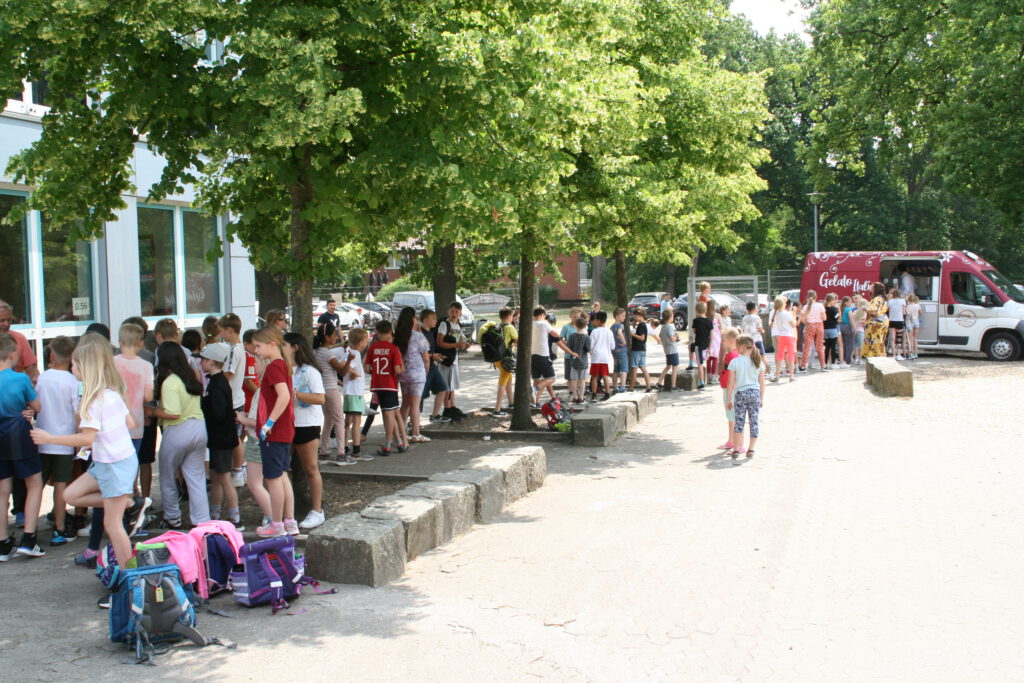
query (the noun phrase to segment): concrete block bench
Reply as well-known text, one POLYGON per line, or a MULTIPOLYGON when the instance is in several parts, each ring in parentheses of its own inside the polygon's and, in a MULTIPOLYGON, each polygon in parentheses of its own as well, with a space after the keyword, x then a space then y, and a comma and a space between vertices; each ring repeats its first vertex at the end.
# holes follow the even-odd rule
POLYGON ((901 365, 893 359, 878 357, 867 358, 865 369, 866 383, 881 397, 913 397, 913 374, 910 369, 901 365))
POLYGON ((604 446, 611 445, 618 436, 617 419, 614 413, 596 410, 591 406, 586 411, 573 417, 572 425, 573 443, 578 446, 604 446))
POLYGON ((361 511, 360 515, 367 519, 390 521, 397 520, 404 526, 405 550, 407 560, 411 560, 425 552, 437 547, 443 543, 443 504, 440 500, 414 496, 405 496, 397 493, 389 496, 380 497, 361 511))
POLYGON ((441 544, 446 543, 455 537, 468 532, 472 527, 476 518, 476 488, 470 483, 426 481, 413 484, 399 491, 396 495, 417 498, 425 498, 437 501, 441 504, 442 509, 441 544))
POLYGON ((357 513, 348 513, 330 518, 308 536, 306 547, 306 573, 318 579, 334 583, 347 583, 367 585, 373 587, 384 586, 403 575, 407 557, 405 550, 405 533, 402 523, 396 519, 368 519, 357 513))

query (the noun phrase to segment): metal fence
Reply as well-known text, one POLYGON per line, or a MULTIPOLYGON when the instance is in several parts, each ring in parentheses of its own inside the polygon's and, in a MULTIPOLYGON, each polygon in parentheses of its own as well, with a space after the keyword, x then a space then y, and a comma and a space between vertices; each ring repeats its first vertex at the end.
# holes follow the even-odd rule
POLYGON ((770 298, 774 297, 783 291, 794 289, 800 289, 803 270, 799 269, 788 269, 786 270, 770 270, 766 273, 763 291, 767 293, 770 298))

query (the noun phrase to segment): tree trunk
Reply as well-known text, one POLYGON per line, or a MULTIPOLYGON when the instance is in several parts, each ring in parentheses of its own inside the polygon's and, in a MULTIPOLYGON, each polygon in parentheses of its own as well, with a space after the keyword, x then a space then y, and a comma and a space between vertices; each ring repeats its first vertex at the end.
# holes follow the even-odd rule
POLYGON ((259 305, 258 315, 265 319, 267 310, 284 310, 288 304, 287 279, 284 275, 272 273, 261 269, 255 269, 255 275, 259 305))
POLYGON ((310 222, 303 216, 304 212, 313 199, 313 188, 309 178, 311 155, 311 146, 308 142, 302 150, 302 156, 296 160, 299 169, 298 178, 289 188, 291 202, 290 241, 289 256, 297 268, 291 280, 290 297, 292 308, 292 330, 300 333, 311 339, 313 330, 312 309, 312 293, 313 275, 312 256, 308 245, 310 222))
POLYGON ((606 258, 602 256, 594 256, 592 259, 591 277, 592 281, 591 292, 591 301, 602 301, 604 297, 603 286, 603 282, 604 274, 607 262, 606 258))
POLYGON ((677 275, 678 269, 675 263, 667 262, 665 264, 666 281, 665 290, 674 297, 677 296, 677 275))
POLYGON ((437 263, 432 280, 434 295, 439 320, 446 318, 448 305, 456 298, 456 248, 454 244, 448 243, 439 247, 434 251, 437 263))
POLYGON ((517 356, 514 390, 514 406, 511 424, 512 430, 529 430, 534 428, 530 406, 533 401, 533 393, 530 362, 532 345, 533 319, 532 313, 535 305, 535 265, 532 259, 532 235, 523 235, 525 245, 520 254, 520 299, 521 313, 518 333, 517 356))
POLYGON ((614 256, 615 264, 616 306, 626 309, 629 299, 627 291, 626 272, 626 261, 623 249, 616 249, 614 256))

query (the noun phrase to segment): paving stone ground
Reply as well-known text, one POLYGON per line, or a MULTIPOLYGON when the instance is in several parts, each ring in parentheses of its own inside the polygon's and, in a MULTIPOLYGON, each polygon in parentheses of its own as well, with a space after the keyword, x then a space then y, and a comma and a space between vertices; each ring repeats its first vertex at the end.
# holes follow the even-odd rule
POLYGON ((713 448, 724 439, 719 389, 664 398, 657 414, 611 448, 550 448, 547 485, 512 505, 501 518, 411 562, 403 579, 384 589, 342 586, 339 595, 301 597, 290 616, 227 606, 231 620, 203 614, 200 630, 238 641, 239 650, 177 648, 144 672, 118 664, 128 653, 105 640, 105 615, 92 606, 100 588, 91 574, 72 567, 67 553, 0 564, 0 668, 18 680, 112 680, 140 674, 156 679, 235 680, 386 680, 803 681, 1024 681, 1024 593, 1019 589, 1024 556, 1020 397, 1024 394, 1024 363, 1000 365, 980 360, 937 357, 919 360, 914 399, 880 399, 864 389, 862 369, 815 374, 768 388, 757 457, 736 467, 713 448))

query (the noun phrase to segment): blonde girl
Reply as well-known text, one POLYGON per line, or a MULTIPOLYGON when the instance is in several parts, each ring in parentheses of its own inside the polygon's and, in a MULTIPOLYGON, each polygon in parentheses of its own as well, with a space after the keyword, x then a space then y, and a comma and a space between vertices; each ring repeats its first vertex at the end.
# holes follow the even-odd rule
POLYGON ((864 298, 859 294, 853 296, 853 304, 854 308, 851 314, 851 318, 854 331, 853 352, 851 356, 851 363, 855 362, 858 366, 863 364, 862 355, 862 346, 864 342, 865 330, 867 322, 867 304, 864 298))
MULTIPOLYGON (((264 485, 262 459, 256 420, 259 403, 259 396, 260 390, 258 385, 253 394, 248 412, 236 411, 238 422, 245 427, 248 437, 245 441, 244 452, 247 473, 246 484, 262 514, 263 518, 260 526, 266 526, 271 520, 271 505, 269 493, 264 485)), ((257 380, 261 382, 266 365, 264 360, 256 358, 254 368, 257 380)))
POLYGON ((800 313, 800 319, 804 326, 803 352, 800 369, 801 372, 806 372, 812 349, 814 349, 818 357, 822 371, 828 370, 825 357, 824 333, 825 307, 818 301, 815 290, 809 290, 805 303, 800 313))
POLYGON ((714 383, 717 381, 719 353, 721 344, 721 332, 724 324, 723 320, 731 320, 731 312, 728 306, 724 305, 718 309, 713 305, 709 305, 708 317, 712 322, 712 331, 708 350, 707 367, 707 379, 708 383, 714 383))
POLYGON ((759 412, 764 403, 765 379, 761 355, 752 338, 742 334, 737 340, 737 349, 740 355, 731 362, 729 368, 729 400, 725 408, 735 410, 735 423, 733 437, 733 447, 729 454, 735 461, 741 453, 743 431, 746 422, 749 418, 749 440, 746 452, 747 459, 754 457, 755 447, 759 434, 759 412))
POLYGON ((280 329, 270 325, 257 331, 252 337, 257 357, 266 361, 257 410, 257 432, 259 437, 263 469, 264 484, 270 496, 271 506, 271 521, 256 530, 261 537, 273 537, 299 534, 298 524, 294 518, 294 499, 289 478, 291 445, 295 435, 295 424, 293 407, 291 362, 280 329))
MULTIPOLYGON (((125 400, 126 385, 113 361, 112 346, 99 335, 90 334, 82 337, 72 356, 72 372, 82 383, 83 389, 78 411, 79 431, 75 434, 62 436, 52 435, 41 429, 33 429, 30 434, 35 444, 51 444, 92 450, 92 462, 87 472, 67 486, 65 501, 72 506, 103 508, 104 527, 120 567, 124 568, 132 555, 129 533, 124 529, 124 514, 130 504, 138 471, 138 461, 130 434, 134 424, 125 400)), ((137 513, 138 518, 130 531, 135 532, 151 500, 146 498, 137 513)))
POLYGON ((796 360, 796 348, 797 336, 796 323, 790 309, 790 303, 787 298, 780 296, 774 300, 770 325, 776 357, 775 367, 776 379, 782 376, 783 361, 791 382, 795 380, 796 360))
POLYGON ((912 359, 917 359, 918 355, 917 351, 918 331, 920 327, 920 321, 921 307, 919 302, 919 298, 916 294, 912 293, 907 296, 907 304, 905 308, 905 321, 907 358, 912 359))

